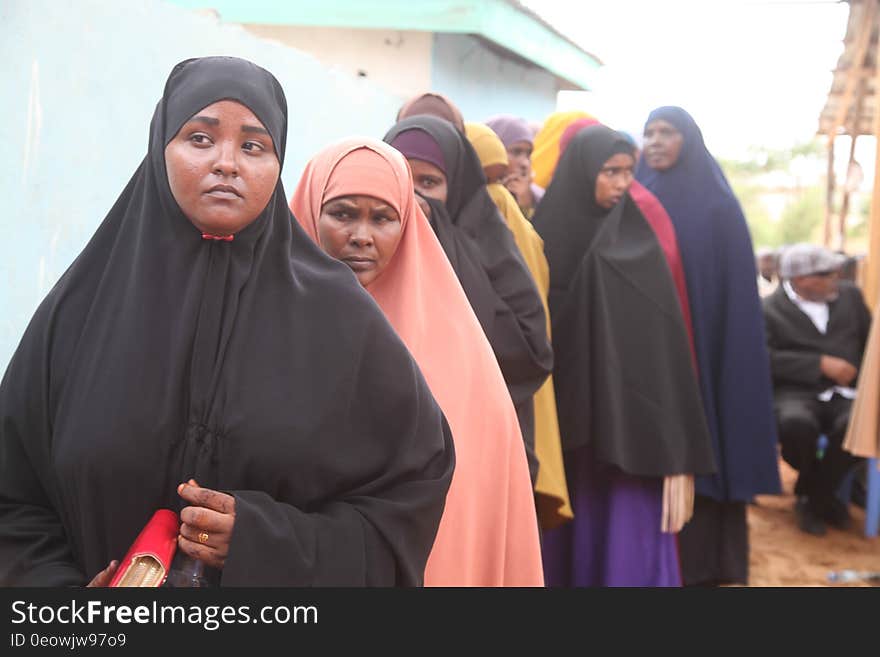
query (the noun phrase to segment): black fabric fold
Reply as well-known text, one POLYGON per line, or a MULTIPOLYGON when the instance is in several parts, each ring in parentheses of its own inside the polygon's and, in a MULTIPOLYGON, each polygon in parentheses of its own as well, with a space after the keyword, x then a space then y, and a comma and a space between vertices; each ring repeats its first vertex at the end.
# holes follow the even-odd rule
POLYGON ((228 56, 183 61, 172 71, 151 122, 148 154, 90 241, 38 308, 0 384, 0 583, 7 585, 82 585, 114 559, 120 559, 157 507, 179 508, 176 485, 190 477, 236 496, 238 513, 222 584, 419 585, 441 515, 455 460, 449 428, 416 365, 382 313, 346 267, 325 255, 293 220, 280 179, 264 212, 230 241, 205 240, 177 206, 168 184, 163 150, 184 123, 198 111, 221 99, 236 100, 251 109, 269 131, 282 165, 288 112, 281 87, 271 74, 249 62, 228 56))

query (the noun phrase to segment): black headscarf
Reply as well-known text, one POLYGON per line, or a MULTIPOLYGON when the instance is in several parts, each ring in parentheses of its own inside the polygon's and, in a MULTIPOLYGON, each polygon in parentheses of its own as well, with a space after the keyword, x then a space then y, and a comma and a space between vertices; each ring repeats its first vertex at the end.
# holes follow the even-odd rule
POLYGON ((325 255, 292 219, 280 179, 264 212, 230 241, 205 240, 179 208, 168 186, 164 147, 194 113, 221 99, 235 100, 250 108, 266 127, 283 164, 288 109, 281 87, 272 74, 246 61, 225 56, 183 61, 173 69, 151 123, 148 154, 86 247, 38 308, 0 386, 0 582, 5 584, 82 585, 114 559, 120 559, 156 508, 179 508, 175 485, 189 477, 235 496, 235 524, 222 585, 419 585, 441 515, 454 461, 448 426, 413 360, 376 305, 346 267, 325 255))
POLYGON ((634 153, 631 143, 622 135, 600 124, 580 131, 563 154, 533 222, 543 239, 550 270, 549 300, 555 355, 554 380, 563 446, 569 450, 589 444, 599 459, 633 475, 658 476, 711 472, 714 468, 710 439, 703 414, 688 338, 674 284, 663 251, 652 229, 628 194, 611 210, 603 209, 595 200, 596 181, 603 164, 616 153, 634 153))
POLYGON ((428 134, 440 146, 445 160, 448 192, 446 204, 432 203, 432 224, 493 349, 515 406, 523 434, 533 483, 536 479, 538 463, 534 451, 534 410, 532 398, 552 370, 553 355, 547 335, 543 305, 536 285, 517 247, 513 236, 486 189, 486 180, 479 158, 468 140, 450 123, 434 116, 418 115, 399 121, 383 138, 391 144, 396 137, 407 130, 418 129, 428 134))

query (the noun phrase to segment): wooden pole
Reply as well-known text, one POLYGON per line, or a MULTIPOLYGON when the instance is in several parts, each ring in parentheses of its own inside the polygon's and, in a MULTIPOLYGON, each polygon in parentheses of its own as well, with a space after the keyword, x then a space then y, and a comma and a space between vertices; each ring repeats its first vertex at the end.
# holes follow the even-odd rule
MULTIPOLYGON (((853 109, 849 131, 851 139, 845 184, 843 190, 843 197, 839 216, 837 245, 841 251, 845 251, 846 239, 846 224, 849 211, 851 192, 849 185, 850 177, 855 159, 855 151, 859 130, 865 94, 868 82, 862 74, 863 69, 862 62, 859 62, 857 71, 859 76, 858 88, 853 109)), ((868 30, 869 36, 871 31, 869 26, 868 30)))
MULTIPOLYGON (((876 143, 875 148, 875 167, 869 219, 869 241, 865 274, 864 294, 866 302, 873 311, 877 304, 880 287, 880 247, 880 104, 874 109, 874 135, 876 143)), ((880 67, 875 62, 875 82, 874 87, 875 91, 874 100, 876 106, 880 100, 880 67)))
POLYGON ((849 176, 855 161, 854 155, 858 133, 856 132, 851 135, 851 142, 847 173, 847 182, 844 186, 844 193, 842 201, 841 210, 839 215, 838 236, 837 242, 839 250, 844 251, 846 247, 846 225, 849 208, 851 192, 849 185, 849 176))
POLYGON ((834 161, 835 134, 829 132, 827 150, 828 154, 827 173, 826 200, 824 234, 823 244, 827 247, 830 243, 833 212, 835 186, 834 161))

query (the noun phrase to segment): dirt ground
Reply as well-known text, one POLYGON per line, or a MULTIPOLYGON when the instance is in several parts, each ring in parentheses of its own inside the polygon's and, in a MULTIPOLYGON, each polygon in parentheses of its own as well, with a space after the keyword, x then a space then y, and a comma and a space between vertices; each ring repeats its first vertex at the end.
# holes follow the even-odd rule
POLYGON ((855 505, 850 505, 853 521, 850 528, 845 531, 829 528, 826 536, 818 537, 807 534, 799 530, 795 522, 793 489, 797 473, 780 460, 780 472, 783 484, 783 494, 779 496, 757 496, 755 504, 749 507, 748 516, 750 535, 750 586, 762 587, 819 586, 880 586, 880 581, 830 584, 827 578, 829 572, 841 570, 880 571, 880 537, 868 538, 864 536, 864 510, 855 505))

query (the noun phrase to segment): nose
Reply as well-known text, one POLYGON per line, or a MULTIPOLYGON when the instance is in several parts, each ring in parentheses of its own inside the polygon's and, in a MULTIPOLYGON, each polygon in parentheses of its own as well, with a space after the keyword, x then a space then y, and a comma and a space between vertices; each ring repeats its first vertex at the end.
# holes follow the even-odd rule
POLYGON ((215 174, 222 176, 237 176, 238 172, 238 149, 232 142, 223 141, 218 143, 216 153, 217 157, 214 164, 213 170, 215 174))
POLYGON ((373 238, 371 232, 365 222, 355 222, 350 235, 350 243, 359 247, 365 247, 371 245, 373 242, 373 238))

